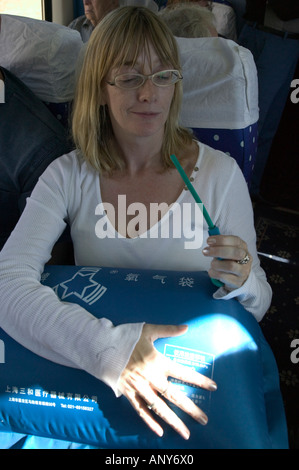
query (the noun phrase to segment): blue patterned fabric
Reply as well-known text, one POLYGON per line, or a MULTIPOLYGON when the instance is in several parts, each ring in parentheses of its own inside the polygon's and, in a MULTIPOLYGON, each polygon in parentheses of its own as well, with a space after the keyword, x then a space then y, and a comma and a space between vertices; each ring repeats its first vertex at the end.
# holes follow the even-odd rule
POLYGON ((254 167, 257 150, 257 123, 249 126, 243 129, 235 129, 231 130, 225 129, 208 129, 204 128, 198 129, 192 129, 198 140, 210 146, 227 154, 235 159, 239 165, 242 171, 249 188, 250 186, 252 174, 254 167))

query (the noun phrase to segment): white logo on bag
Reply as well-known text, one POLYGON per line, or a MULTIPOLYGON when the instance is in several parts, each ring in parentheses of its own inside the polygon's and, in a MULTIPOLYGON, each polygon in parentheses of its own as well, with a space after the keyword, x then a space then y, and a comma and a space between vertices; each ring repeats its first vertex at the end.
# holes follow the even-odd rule
POLYGON ((4 364, 5 362, 5 345, 3 341, 1 339, 0 341, 0 365, 1 363, 4 364))
POLYGON ((87 267, 88 268, 83 268, 76 272, 73 277, 53 287, 53 289, 57 295, 62 299, 60 300, 65 300, 69 297, 73 295, 77 297, 85 302, 90 305, 91 305, 100 299, 104 295, 107 290, 107 288, 103 286, 92 278, 99 272, 101 268, 97 268, 87 267))

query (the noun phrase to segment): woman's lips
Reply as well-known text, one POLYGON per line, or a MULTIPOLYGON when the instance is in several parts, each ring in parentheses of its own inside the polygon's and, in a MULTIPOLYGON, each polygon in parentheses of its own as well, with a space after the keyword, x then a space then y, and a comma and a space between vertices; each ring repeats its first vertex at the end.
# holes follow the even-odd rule
POLYGON ((159 115, 159 113, 157 112, 133 112, 133 114, 134 114, 141 117, 149 118, 153 118, 159 115))

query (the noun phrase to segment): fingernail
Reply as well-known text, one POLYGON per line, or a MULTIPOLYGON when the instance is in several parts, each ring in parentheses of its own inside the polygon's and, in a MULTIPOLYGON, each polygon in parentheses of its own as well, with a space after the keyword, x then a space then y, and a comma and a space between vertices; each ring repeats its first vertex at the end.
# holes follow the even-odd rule
POLYGON ((208 422, 208 418, 204 416, 201 416, 199 419, 199 420, 202 425, 206 425, 208 422))
POLYGON ((203 250, 203 254, 207 255, 207 253, 208 255, 210 251, 209 248, 204 248, 203 250))
POLYGON ((183 438, 186 440, 188 440, 190 436, 190 432, 186 430, 185 430, 181 433, 183 433, 183 438))
POLYGON ((214 238, 209 238, 208 237, 207 242, 209 245, 214 244, 216 243, 216 239, 214 238))
POLYGON ((217 385, 215 384, 210 384, 209 386, 209 390, 212 391, 216 391, 217 389, 217 385))

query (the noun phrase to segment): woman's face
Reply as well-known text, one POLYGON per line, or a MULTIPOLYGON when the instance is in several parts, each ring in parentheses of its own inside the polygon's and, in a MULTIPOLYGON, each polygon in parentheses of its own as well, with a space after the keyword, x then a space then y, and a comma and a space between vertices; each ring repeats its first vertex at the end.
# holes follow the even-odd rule
MULTIPOLYGON (((104 91, 105 103, 109 109, 109 113, 114 133, 117 139, 123 139, 155 136, 162 139, 164 132, 164 126, 168 116, 174 93, 174 85, 166 87, 155 86, 149 78, 142 86, 136 89, 123 89, 107 84, 104 91)), ((162 64, 153 47, 150 47, 150 51, 148 55, 144 53, 140 54, 134 66, 128 63, 124 65, 120 68, 111 70, 106 79, 113 82, 116 75, 132 72, 148 75, 167 69, 174 68, 170 65, 162 64)))

